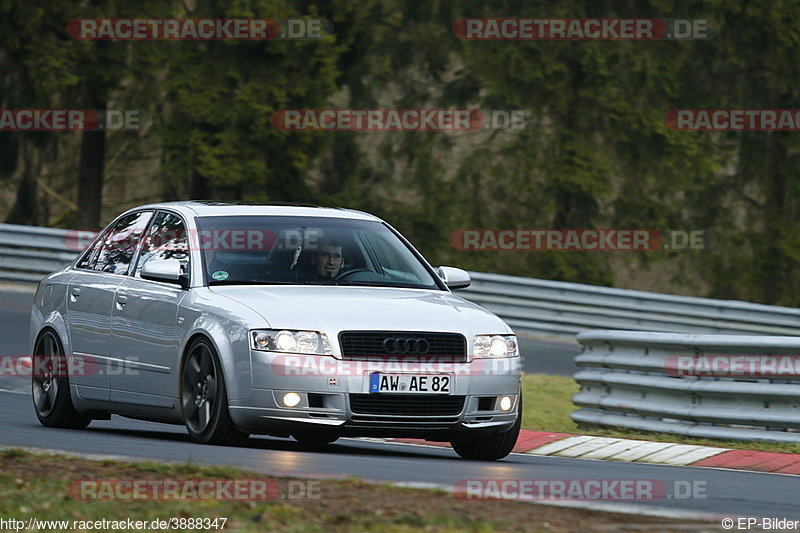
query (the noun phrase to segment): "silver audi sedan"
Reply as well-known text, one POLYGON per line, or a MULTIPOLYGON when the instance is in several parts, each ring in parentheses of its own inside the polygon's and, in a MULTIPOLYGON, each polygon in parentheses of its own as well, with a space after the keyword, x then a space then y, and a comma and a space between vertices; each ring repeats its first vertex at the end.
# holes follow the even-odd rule
POLYGON ((94 419, 109 419, 112 414, 138 419, 185 425, 193 442, 236 445, 254 434, 292 437, 303 443, 328 444, 343 436, 410 437, 451 443, 457 453, 467 459, 494 460, 510 454, 521 428, 520 354, 513 331, 495 315, 451 293, 470 284, 467 272, 451 267, 433 268, 396 229, 373 215, 346 209, 188 201, 147 205, 127 211, 106 227, 72 265, 46 277, 38 286, 32 311, 30 343, 37 362, 31 386, 37 419, 46 427, 85 428, 94 419))

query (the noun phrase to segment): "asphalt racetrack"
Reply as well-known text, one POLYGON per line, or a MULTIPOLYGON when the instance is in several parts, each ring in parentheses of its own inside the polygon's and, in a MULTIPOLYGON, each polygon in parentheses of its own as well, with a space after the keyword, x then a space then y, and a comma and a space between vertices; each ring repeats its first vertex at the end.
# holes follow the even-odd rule
MULTIPOLYGON (((449 489, 459 481, 472 479, 605 480, 658 480, 667 492, 655 500, 590 502, 584 505, 611 510, 689 518, 704 516, 729 517, 740 516, 800 519, 800 476, 732 471, 716 469, 586 460, 518 454, 497 462, 473 462, 462 460, 451 449, 356 439, 342 439, 331 445, 319 446, 302 445, 290 439, 255 437, 244 447, 231 448, 197 445, 189 442, 183 427, 137 421, 115 416, 109 421, 94 421, 89 429, 82 431, 47 429, 39 424, 34 414, 27 379, 2 376, 0 385, 0 445, 38 448, 104 456, 121 456, 165 461, 234 466, 269 475, 323 479, 351 477, 449 489), (680 488, 689 486, 702 487, 694 496, 684 498, 680 488)), ((0 289, 0 345, 5 356, 26 354, 31 291, 7 286, 0 289)), ((571 356, 578 352, 577 345, 524 338, 521 343, 527 371, 568 375, 572 373, 571 356)))

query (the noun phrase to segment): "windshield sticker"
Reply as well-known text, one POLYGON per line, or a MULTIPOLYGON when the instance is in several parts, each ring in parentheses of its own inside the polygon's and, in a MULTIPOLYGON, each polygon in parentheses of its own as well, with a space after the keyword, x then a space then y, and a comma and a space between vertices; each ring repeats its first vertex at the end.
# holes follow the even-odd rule
POLYGON ((215 280, 220 281, 226 280, 229 276, 228 272, 222 271, 217 271, 212 274, 212 278, 215 280))

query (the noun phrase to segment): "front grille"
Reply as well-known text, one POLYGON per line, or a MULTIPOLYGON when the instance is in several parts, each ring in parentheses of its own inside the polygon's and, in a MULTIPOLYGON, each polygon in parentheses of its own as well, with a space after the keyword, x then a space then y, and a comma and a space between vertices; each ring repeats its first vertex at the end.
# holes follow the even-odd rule
POLYGON ((463 409, 466 396, 421 395, 393 394, 349 394, 350 406, 353 414, 372 415, 411 416, 430 417, 452 417, 460 414, 463 409))
POLYGON ((457 362, 465 362, 467 354, 466 338, 462 334, 454 333, 391 331, 346 331, 339 334, 343 359, 394 358, 402 359, 409 358, 446 358, 450 361, 457 362), (420 353, 410 350, 411 353, 392 353, 386 349, 384 343, 387 339, 424 340, 428 348, 425 353, 420 353))

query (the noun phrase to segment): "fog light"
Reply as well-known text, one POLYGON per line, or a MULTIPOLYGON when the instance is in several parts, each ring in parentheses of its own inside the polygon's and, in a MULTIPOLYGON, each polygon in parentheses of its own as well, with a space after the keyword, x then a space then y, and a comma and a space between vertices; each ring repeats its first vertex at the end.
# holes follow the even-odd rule
POLYGON ((294 392, 290 392, 285 394, 283 398, 283 402, 286 407, 293 407, 297 406, 300 402, 301 398, 299 394, 294 392))
POLYGON ((504 411, 508 411, 512 408, 513 402, 511 397, 507 396, 504 396, 500 398, 500 400, 499 405, 501 410, 504 411))

